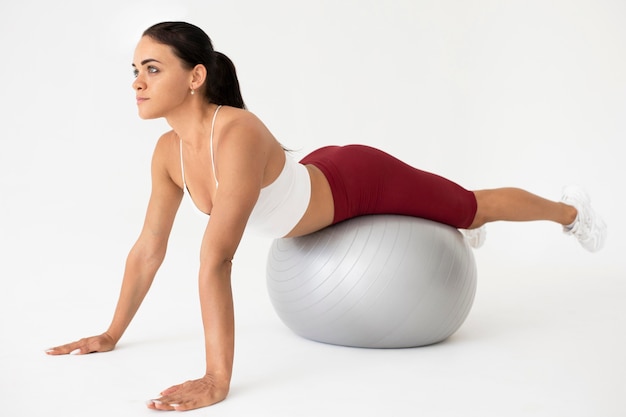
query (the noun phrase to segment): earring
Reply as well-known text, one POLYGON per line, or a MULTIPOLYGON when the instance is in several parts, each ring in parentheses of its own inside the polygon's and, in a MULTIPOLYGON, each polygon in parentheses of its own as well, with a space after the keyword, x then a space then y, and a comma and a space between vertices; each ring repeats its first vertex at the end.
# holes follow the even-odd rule
POLYGON ((191 95, 194 95, 195 94, 195 90, 193 89, 191 89, 191 95))

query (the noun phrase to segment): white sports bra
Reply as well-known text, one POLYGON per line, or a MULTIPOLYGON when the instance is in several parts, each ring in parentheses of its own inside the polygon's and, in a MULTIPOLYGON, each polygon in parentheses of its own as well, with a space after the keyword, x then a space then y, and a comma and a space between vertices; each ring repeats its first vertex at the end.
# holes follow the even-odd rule
MULTIPOLYGON (((247 227, 257 233, 266 236, 276 238, 284 237, 294 228, 301 219, 307 209, 311 195, 311 185, 310 178, 307 168, 293 159, 289 154, 285 153, 285 164, 280 174, 272 183, 261 189, 258 199, 249 218, 247 227)), ((215 121, 221 105, 217 107, 213 117, 210 135, 210 148, 213 172, 217 187, 219 185, 215 172, 215 163, 213 147, 213 136, 215 121)), ((182 152, 182 140, 180 140, 180 153, 183 184, 183 192, 188 195, 195 210, 204 216, 208 216, 195 205, 186 185, 182 152)))

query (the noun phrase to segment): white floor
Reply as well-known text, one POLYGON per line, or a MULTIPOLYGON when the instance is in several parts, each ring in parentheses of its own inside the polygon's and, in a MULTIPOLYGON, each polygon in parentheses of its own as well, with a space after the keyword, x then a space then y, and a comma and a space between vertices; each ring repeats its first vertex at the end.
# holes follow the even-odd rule
MULTIPOLYGON (((239 257, 254 260, 243 265, 236 263, 234 281, 237 310, 237 350, 232 390, 228 400, 211 408, 195 411, 189 415, 236 416, 248 415, 269 416, 380 416, 590 416, 619 417, 626 411, 626 361, 624 357, 626 316, 624 271, 603 267, 603 254, 590 255, 562 236, 555 238, 577 255, 557 268, 499 256, 497 243, 503 233, 517 233, 518 228, 494 227, 486 246, 475 253, 479 269, 479 288, 473 308, 463 327, 446 342, 429 347, 397 350, 371 350, 331 346, 305 340, 291 333, 276 317, 265 292, 263 277, 263 248, 269 242, 250 240, 242 246, 239 257)), ((0 384, 3 400, 2 416, 62 415, 67 416, 139 416, 157 413, 146 409, 143 402, 170 385, 199 376, 203 369, 203 349, 194 276, 195 251, 181 240, 190 224, 182 224, 183 232, 172 236, 179 249, 172 249, 143 307, 115 352, 82 356, 47 357, 44 348, 103 330, 108 323, 120 280, 111 273, 121 267, 120 261, 108 265, 105 258, 119 256, 126 248, 114 248, 113 241, 100 242, 96 254, 78 238, 60 240, 71 256, 58 247, 40 255, 36 263, 21 255, 3 262, 2 277, 20 277, 7 281, 0 310, 3 331, 0 335, 0 384)))

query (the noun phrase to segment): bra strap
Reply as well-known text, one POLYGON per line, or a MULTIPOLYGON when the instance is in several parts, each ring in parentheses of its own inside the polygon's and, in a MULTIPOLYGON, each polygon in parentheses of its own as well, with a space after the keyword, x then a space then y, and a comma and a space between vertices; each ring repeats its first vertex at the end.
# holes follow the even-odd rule
POLYGON ((180 152, 180 161, 182 177, 183 187, 183 193, 185 193, 186 187, 185 174, 184 170, 183 155, 182 143, 182 140, 179 136, 180 152))
MULTIPOLYGON (((213 141, 214 131, 215 121, 218 113, 222 105, 220 105, 216 108, 212 121, 212 123, 210 135, 210 145, 211 157, 213 173, 216 184, 216 187, 218 184, 217 178, 216 176, 215 163, 213 147, 213 141)), ((181 155, 182 157, 182 152, 181 155)))

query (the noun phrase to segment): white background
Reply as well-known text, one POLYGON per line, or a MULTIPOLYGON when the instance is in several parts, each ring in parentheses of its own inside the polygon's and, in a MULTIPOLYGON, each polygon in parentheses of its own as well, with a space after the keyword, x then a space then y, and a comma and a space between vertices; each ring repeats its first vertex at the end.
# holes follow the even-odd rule
POLYGON ((295 337, 277 318, 266 295, 264 268, 269 241, 250 236, 240 246, 233 275, 237 320, 237 352, 231 394, 227 401, 189 415, 330 416, 624 416, 626 411, 626 321, 624 247, 624 170, 621 150, 626 128, 626 3, 620 0, 432 1, 406 0, 374 1, 156 1, 117 0, 104 2, 25 0, 0 4, 0 281, 0 416, 155 416, 143 403, 168 386, 202 375, 204 355, 196 285, 198 250, 204 222, 183 204, 172 237, 168 257, 137 317, 114 352, 78 357, 47 357, 44 349, 106 330, 115 305, 125 258, 141 227, 149 190, 149 163, 156 138, 168 128, 164 121, 141 121, 136 114, 130 66, 134 47, 145 27, 162 20, 187 20, 207 30, 216 47, 236 62, 246 104, 297 157, 326 144, 366 143, 384 149, 413 165, 444 175, 471 189, 516 185, 553 199, 560 199, 561 186, 572 183, 585 187, 609 225, 607 248, 598 254, 587 253, 555 224, 491 224, 486 245, 476 252, 480 283, 473 309, 463 327, 448 342, 425 348, 398 350, 365 350, 324 345, 295 337))

